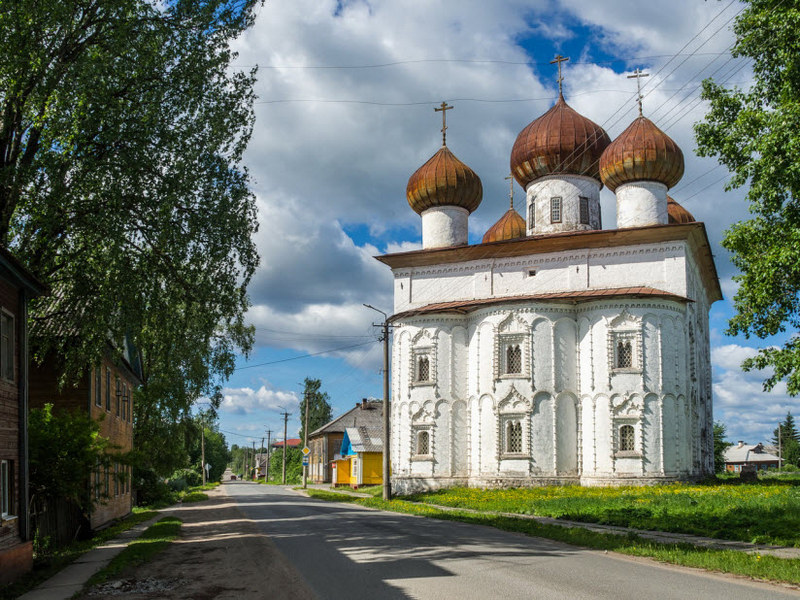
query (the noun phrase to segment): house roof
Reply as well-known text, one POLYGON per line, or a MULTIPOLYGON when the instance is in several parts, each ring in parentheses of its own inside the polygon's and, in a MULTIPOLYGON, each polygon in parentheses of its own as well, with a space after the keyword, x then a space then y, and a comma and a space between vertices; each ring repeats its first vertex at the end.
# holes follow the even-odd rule
POLYGON ((7 248, 0 246, 0 267, 4 276, 25 289, 32 295, 37 296, 47 294, 49 290, 48 286, 35 277, 7 248))
POLYGON ((750 445, 742 444, 729 447, 725 452, 724 457, 726 463, 746 463, 775 462, 781 460, 778 456, 771 453, 765 449, 763 444, 760 443, 756 445, 750 445))
POLYGON ((358 453, 367 452, 376 452, 381 453, 383 450, 383 441, 382 428, 373 426, 360 426, 358 427, 347 427, 345 430, 345 436, 350 439, 350 444, 353 450, 358 453))
POLYGON ((492 305, 531 301, 573 303, 624 297, 646 298, 650 297, 666 299, 682 302, 693 302, 688 298, 665 291, 653 288, 641 287, 611 288, 605 288, 601 289, 514 296, 436 303, 430 304, 393 315, 390 320, 395 321, 407 317, 431 313, 440 313, 447 312, 464 314, 483 307, 492 305))
MULTIPOLYGON (((286 440, 286 446, 290 448, 297 447, 301 446, 302 440, 299 438, 290 438, 286 440)), ((282 448, 284 445, 284 441, 276 441, 271 444, 271 447, 276 448, 282 448)))
POLYGON ((309 434, 310 438, 323 434, 334 433, 343 433, 347 427, 352 427, 365 426, 369 427, 373 426, 382 427, 382 401, 367 400, 363 400, 352 409, 309 434))

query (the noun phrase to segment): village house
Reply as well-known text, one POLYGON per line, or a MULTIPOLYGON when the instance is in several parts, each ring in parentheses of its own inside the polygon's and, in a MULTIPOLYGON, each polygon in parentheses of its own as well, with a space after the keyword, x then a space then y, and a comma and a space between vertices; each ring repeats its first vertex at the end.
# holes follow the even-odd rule
POLYGON ((27 463, 28 459, 27 432, 28 400, 28 359, 27 306, 29 298, 45 293, 45 286, 34 278, 6 249, 0 247, 0 584, 9 583, 32 568, 32 545, 28 511, 27 463))
POLYGON ((308 479, 314 483, 332 483, 333 461, 340 452, 346 427, 382 427, 382 402, 364 399, 352 409, 309 434, 308 438, 309 456, 309 468, 308 479))
POLYGON ((739 473, 747 466, 753 467, 757 470, 766 470, 770 468, 779 468, 782 459, 772 452, 761 443, 754 445, 747 445, 742 441, 738 441, 738 444, 731 446, 726 449, 724 454, 726 471, 739 473))
POLYGON ((372 426, 345 427, 339 454, 341 458, 335 460, 333 466, 333 485, 349 485, 354 488, 366 485, 377 485, 383 482, 382 474, 383 436, 382 427, 372 426))
MULTIPOLYGON (((107 342, 100 364, 84 373, 75 385, 69 385, 59 390, 60 365, 56 356, 50 355, 40 364, 31 366, 30 404, 32 408, 41 408, 48 403, 53 404, 54 410, 66 410, 83 411, 100 424, 100 435, 109 440, 115 453, 125 454, 133 450, 133 391, 141 384, 142 376, 138 354, 127 338, 120 345, 107 342)), ((91 477, 90 490, 96 505, 89 519, 89 526, 94 530, 131 513, 133 503, 130 467, 117 462, 107 468, 99 468, 91 477)))

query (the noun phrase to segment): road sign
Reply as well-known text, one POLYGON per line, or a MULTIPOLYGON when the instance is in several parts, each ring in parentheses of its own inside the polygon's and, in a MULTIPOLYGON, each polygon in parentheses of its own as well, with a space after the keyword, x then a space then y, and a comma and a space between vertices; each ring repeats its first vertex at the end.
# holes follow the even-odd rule
POLYGON ((311 451, 310 450, 306 445, 302 450, 303 455, 306 457, 310 454, 311 451))
POLYGON ((302 466, 306 467, 309 466, 309 462, 307 458, 304 458, 302 462, 302 466))

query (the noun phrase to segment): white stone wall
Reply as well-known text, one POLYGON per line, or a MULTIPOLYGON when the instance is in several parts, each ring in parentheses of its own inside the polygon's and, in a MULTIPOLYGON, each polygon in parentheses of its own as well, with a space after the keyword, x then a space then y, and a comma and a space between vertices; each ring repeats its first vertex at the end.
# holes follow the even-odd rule
POLYGON ((599 195, 601 184, 593 178, 574 175, 554 175, 540 178, 529 184, 526 191, 527 205, 526 221, 528 235, 573 231, 592 230, 602 229, 599 195), (551 218, 551 201, 553 197, 561 198, 561 222, 553 222, 551 218), (580 223, 580 197, 588 198, 589 223, 580 223))
POLYGON ((437 315, 410 318, 395 329, 393 365, 393 473, 398 492, 450 485, 520 485, 553 482, 579 482, 587 486, 698 477, 707 474, 710 450, 703 430, 711 423, 709 370, 705 376, 707 345, 688 340, 702 338, 704 324, 690 325, 700 312, 678 302, 655 300, 606 300, 575 305, 509 304, 483 309, 467 315, 437 315), (524 440, 522 456, 505 453, 503 424, 508 417, 522 422, 524 440), (522 373, 507 375, 502 369, 504 339, 524 345, 522 373), (616 368, 612 341, 621 333, 635 342, 632 368, 616 368), (413 381, 415 351, 435 352, 431 359, 431 381, 420 385, 413 381), (427 427, 431 442, 431 456, 415 456, 415 432, 427 427), (635 431, 635 449, 625 452, 620 451, 620 426, 631 425, 635 431))
POLYGON ((668 224, 667 199, 667 188, 664 184, 653 181, 639 181, 620 185, 615 191, 617 207, 617 227, 621 229, 626 228, 662 224, 668 224))
POLYGON ((428 209, 421 213, 422 221, 422 240, 424 249, 466 245, 468 241, 468 220, 469 212, 464 208, 453 206, 442 206, 428 209))

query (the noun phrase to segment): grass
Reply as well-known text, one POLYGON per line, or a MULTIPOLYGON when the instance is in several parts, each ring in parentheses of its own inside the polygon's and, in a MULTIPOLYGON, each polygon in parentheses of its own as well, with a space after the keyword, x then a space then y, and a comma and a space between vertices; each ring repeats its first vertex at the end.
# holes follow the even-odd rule
POLYGON ((195 491, 183 494, 181 500, 184 503, 190 503, 202 501, 208 499, 208 495, 202 492, 195 491))
POLYGON ((175 517, 164 517, 145 530, 140 537, 132 541, 125 549, 112 559, 108 565, 93 575, 87 583, 86 587, 97 585, 117 576, 127 568, 137 566, 151 560, 153 556, 162 551, 178 536, 182 524, 181 520, 175 517))
POLYGON ((741 483, 738 479, 722 480, 706 484, 676 484, 653 486, 598 488, 574 486, 555 486, 501 490, 482 490, 466 488, 454 488, 409 496, 409 500, 448 507, 541 516, 650 530, 682 533, 740 541, 800 547, 800 481, 768 477, 753 483, 741 483))
POLYGON ((541 524, 533 520, 495 515, 477 515, 456 510, 452 511, 399 499, 387 502, 377 498, 364 498, 311 489, 307 491, 312 497, 330 501, 352 503, 373 508, 444 520, 456 521, 493 527, 507 531, 517 532, 599 550, 608 550, 628 555, 651 558, 667 563, 740 575, 763 580, 800 585, 800 559, 782 559, 771 556, 753 555, 738 551, 701 548, 686 544, 665 544, 649 541, 634 535, 623 536, 593 532, 580 528, 568 528, 555 525, 541 524))
POLYGON ((154 511, 134 507, 133 514, 112 526, 98 532, 91 539, 75 542, 65 547, 53 550, 39 549, 34 556, 34 569, 13 584, 0 589, 0 600, 9 600, 18 597, 39 585, 73 562, 83 554, 142 522, 149 520, 158 514, 154 511))

